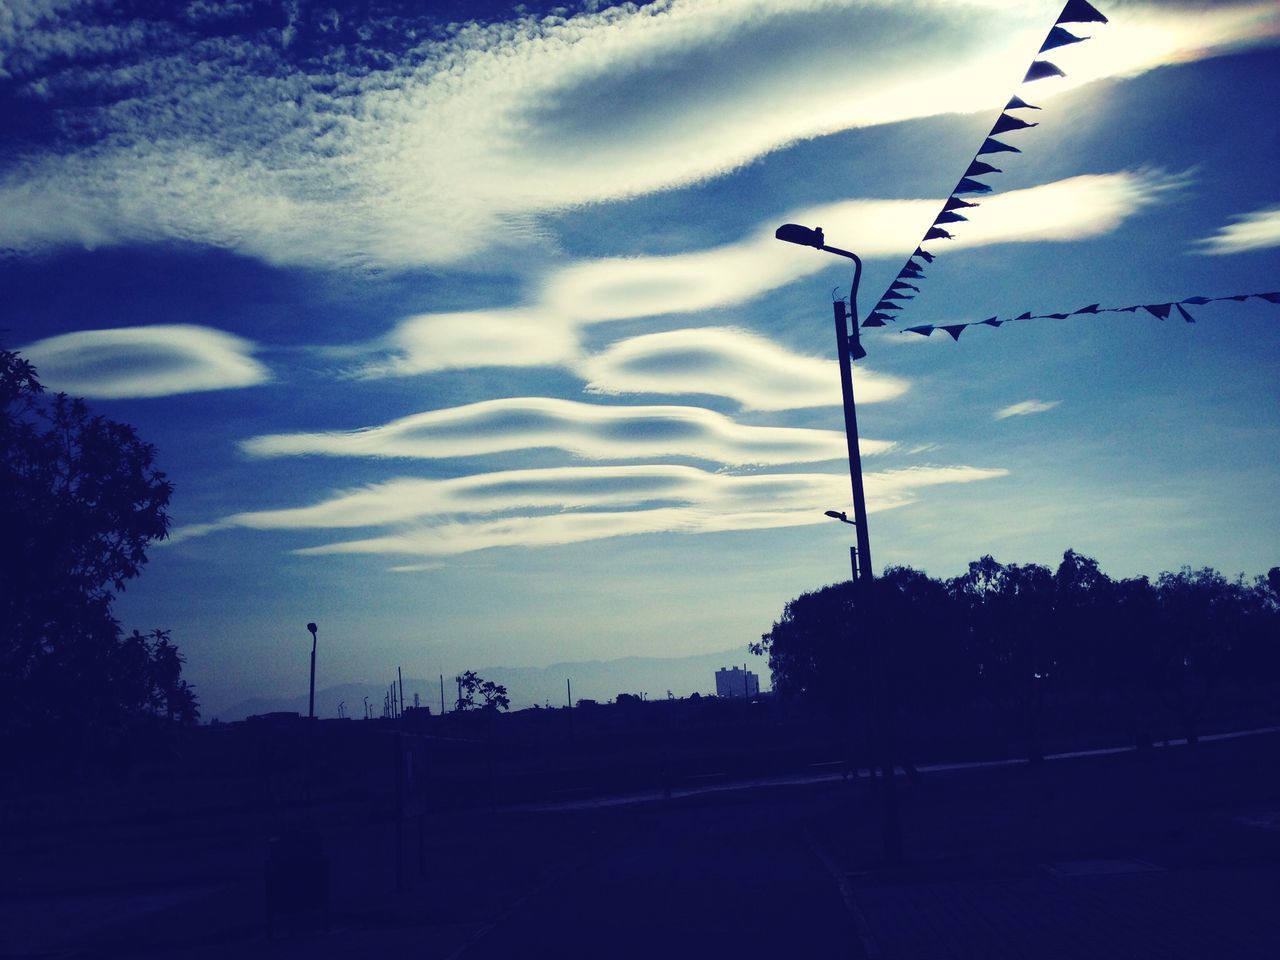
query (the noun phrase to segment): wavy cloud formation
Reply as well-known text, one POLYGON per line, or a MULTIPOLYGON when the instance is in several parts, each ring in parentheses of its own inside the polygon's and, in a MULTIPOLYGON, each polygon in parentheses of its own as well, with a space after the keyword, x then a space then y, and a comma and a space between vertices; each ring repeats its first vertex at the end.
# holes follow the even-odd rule
MULTIPOLYGON (((590 322, 697 311, 739 303, 835 265, 832 255, 779 242, 774 237, 775 222, 737 243, 679 255, 604 259, 578 263, 553 272, 543 284, 543 303, 556 314, 590 322)), ((1151 169, 1075 177, 980 199, 981 207, 952 242, 959 247, 1037 240, 1080 240, 1110 232, 1131 216, 1185 185, 1186 179, 1151 169)), ((862 199, 815 206, 778 215, 777 224, 786 221, 823 226, 831 242, 852 248, 863 257, 903 256, 914 248, 943 203, 941 199, 882 200, 862 199)))
POLYGON ((1233 218, 1234 222, 1221 227, 1216 234, 1198 241, 1201 254, 1232 254, 1252 250, 1280 246, 1280 205, 1262 209, 1233 218))
MULTIPOLYGON (((943 113, 991 108, 1003 100, 1059 4, 1010 2, 976 4, 877 0, 662 0, 573 15, 533 15, 492 25, 460 24, 442 36, 428 21, 336 23, 333 11, 297 7, 283 30, 229 17, 212 36, 191 28, 201 17, 113 22, 89 3, 62 11, 55 3, 0 27, 0 57, 28 94, 79 107, 75 138, 30 153, 0 174, 0 247, 26 252, 55 246, 177 239, 232 249, 274 263, 404 266, 453 263, 506 246, 522 247, 541 239, 537 215, 602 200, 631 197, 719 176, 787 144, 841 130, 943 113), (292 39, 305 34, 311 41, 303 54, 292 39), (407 46, 415 29, 431 39, 407 46), (100 106, 83 109, 87 89, 100 106)), ((1206 10, 1136 3, 1091 42, 1059 52, 1071 85, 1276 40, 1280 16, 1273 2, 1222 3, 1206 10)))
POLYGON ((142 398, 252 386, 270 380, 269 370, 251 356, 256 346, 249 341, 215 329, 193 325, 160 325, 74 332, 37 341, 20 349, 37 367, 43 382, 54 389, 90 398, 142 398))
MULTIPOLYGON (((308 455, 423 458, 468 457, 540 448, 555 448, 592 460, 676 457, 713 461, 729 465, 770 465, 840 459, 846 455, 844 434, 836 431, 744 425, 711 410, 682 406, 606 406, 542 397, 491 400, 454 408, 424 412, 364 430, 264 435, 244 441, 241 449, 253 456, 270 457, 308 455)), ((864 454, 880 453, 893 446, 889 441, 863 440, 860 446, 864 454)))
POLYGON ((995 419, 1004 419, 1014 416, 1030 415, 1047 411, 1059 405, 1060 401, 1042 401, 1034 399, 1030 399, 1006 406, 1000 409, 993 415, 995 419))
POLYGON ((493 366, 516 367, 558 366, 571 364, 579 354, 579 342, 575 325, 537 308, 515 308, 503 310, 484 310, 417 315, 403 320, 381 346, 391 350, 391 359, 369 364, 361 372, 362 376, 408 375, 446 370, 493 366))
MULTIPOLYGON (((835 473, 732 475, 673 465, 557 468, 500 472, 447 480, 398 479, 343 493, 308 507, 236 514, 220 525, 273 530, 315 530, 389 526, 398 528, 374 537, 304 548, 303 554, 355 553, 439 557, 499 546, 549 546, 640 533, 672 532, 695 533, 768 528, 828 522, 821 513, 847 496, 847 475, 835 473)), ((869 511, 884 510, 913 502, 917 489, 938 484, 964 483, 1004 476, 1007 471, 963 466, 910 468, 865 475, 869 511)))
MULTIPOLYGON (((699 328, 644 335, 620 341, 581 362, 580 371, 588 380, 587 391, 602 394, 637 393, 713 394, 735 399, 748 409, 777 410, 840 404, 838 362, 795 354, 763 337, 733 328, 699 328)), ((908 388, 907 381, 859 367, 854 379, 859 402, 879 402, 902 395, 908 388)))

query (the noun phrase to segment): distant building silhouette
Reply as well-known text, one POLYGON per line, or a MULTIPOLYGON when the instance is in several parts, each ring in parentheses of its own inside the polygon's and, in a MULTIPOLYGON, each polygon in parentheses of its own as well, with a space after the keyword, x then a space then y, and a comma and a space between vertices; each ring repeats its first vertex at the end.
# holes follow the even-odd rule
POLYGON ((731 668, 722 668, 716 671, 716 693, 718 697, 733 698, 743 698, 757 695, 759 691, 759 682, 757 674, 735 666, 731 668))

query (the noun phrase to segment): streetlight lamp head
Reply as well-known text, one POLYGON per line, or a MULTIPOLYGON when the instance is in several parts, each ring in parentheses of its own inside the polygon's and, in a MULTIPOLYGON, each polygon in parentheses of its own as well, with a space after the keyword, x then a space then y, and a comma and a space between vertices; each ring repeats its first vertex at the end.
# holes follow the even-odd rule
POLYGON ((845 512, 840 512, 832 510, 827 510, 824 514, 825 516, 845 522, 847 522, 847 516, 845 512))
POLYGON ((315 637, 317 630, 317 625, 313 622, 311 622, 306 625, 307 630, 315 637))
POLYGON ((811 246, 820 250, 824 248, 825 242, 822 228, 809 228, 801 225, 788 223, 781 226, 775 231, 775 238, 784 241, 801 245, 811 246))

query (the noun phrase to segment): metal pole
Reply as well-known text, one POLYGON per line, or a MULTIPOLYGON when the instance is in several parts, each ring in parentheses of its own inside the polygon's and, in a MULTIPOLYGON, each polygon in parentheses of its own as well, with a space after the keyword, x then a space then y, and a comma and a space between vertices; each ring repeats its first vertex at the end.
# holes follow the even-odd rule
POLYGON ((401 711, 401 715, 403 713, 404 701, 402 670, 398 665, 397 670, 399 689, 399 699, 401 711))
POLYGON ((440 712, 443 717, 445 710, 444 688, 443 681, 443 674, 441 673, 439 677, 440 687, 440 712))
POLYGON ((854 520, 857 546, 854 555, 854 574, 858 585, 857 602, 863 623, 874 633, 868 646, 874 657, 873 671, 877 680, 875 698, 882 783, 882 841, 884 858, 888 864, 900 864, 903 854, 896 790, 895 763, 892 748, 891 728, 892 722, 885 640, 875 621, 873 606, 873 577, 855 405, 852 381, 852 355, 865 356, 860 344, 856 300, 862 266, 857 255, 835 248, 823 248, 848 257, 856 263, 847 312, 843 301, 836 301, 833 306, 854 511, 854 520))
POLYGON ((307 627, 313 638, 313 645, 310 657, 309 713, 309 719, 314 719, 315 715, 314 710, 315 674, 316 650, 317 627, 315 623, 308 623, 307 627))
MULTIPOLYGON (((870 583, 874 577, 871 559, 855 403, 853 391, 847 312, 843 301, 837 300, 833 304, 841 385, 852 493, 857 550, 856 577, 861 584, 870 583)), ((854 259, 857 266, 851 297, 855 296, 861 269, 860 261, 854 259)), ((857 314, 853 307, 853 340, 857 339, 857 314)))

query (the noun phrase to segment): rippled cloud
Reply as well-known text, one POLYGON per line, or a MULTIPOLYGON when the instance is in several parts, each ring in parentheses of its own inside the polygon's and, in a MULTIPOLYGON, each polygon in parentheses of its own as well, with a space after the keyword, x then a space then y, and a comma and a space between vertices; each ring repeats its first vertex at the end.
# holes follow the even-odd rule
MULTIPOLYGON (((587 460, 676 457, 712 461, 732 466, 808 462, 843 458, 846 454, 844 434, 837 431, 745 425, 719 413, 703 408, 670 405, 634 406, 599 405, 546 397, 498 399, 417 414, 361 430, 262 435, 242 442, 242 449, 251 456, 270 457, 309 455, 428 459, 478 456, 543 448, 557 448, 587 460)), ((865 454, 880 453, 893 446, 890 442, 863 439, 860 447, 865 454)))
MULTIPOLYGON (((711 394, 732 398, 748 409, 777 410, 840 404, 840 377, 837 361, 796 354, 763 337, 733 328, 697 328, 644 335, 619 341, 580 364, 589 392, 604 394, 636 393, 711 394)), ((856 377, 858 401, 877 402, 899 397, 909 388, 906 379, 877 373, 860 365, 856 377)))
MULTIPOLYGON (((828 522, 822 512, 848 495, 846 473, 792 473, 736 475, 674 465, 568 467, 509 471, 442 480, 401 478, 337 494, 310 506, 242 513, 225 518, 217 527, 303 531, 380 527, 394 528, 370 537, 301 548, 303 554, 356 553, 440 557, 500 546, 540 547, 642 533, 699 533, 770 528, 828 522)), ((923 466, 866 474, 868 510, 877 511, 909 504, 923 487, 991 479, 1007 475, 1004 469, 963 466, 923 466)))
POLYGON ((47 338, 21 347, 21 352, 36 365, 42 381, 52 389, 91 398, 138 398, 247 387, 269 381, 270 371, 252 356, 256 346, 248 340, 215 329, 192 325, 158 325, 152 326, 80 331, 47 338))
MULTIPOLYGON (((639 196, 723 175, 787 144, 847 129, 957 111, 988 109, 1003 101, 1058 3, 888 2, 884 0, 668 0, 575 13, 527 14, 502 23, 439 25, 402 18, 385 22, 299 5, 284 28, 228 17, 213 31, 192 14, 164 20, 100 12, 96 4, 46 5, 0 24, 0 61, 27 98, 79 106, 74 138, 33 146, 0 172, 0 246, 17 251, 174 239, 230 249, 274 263, 400 267, 463 262, 484 251, 525 248, 546 239, 538 216, 599 201, 639 196)), ((1252 44, 1275 43, 1280 15, 1272 2, 1234 2, 1205 8, 1133 3, 1091 42, 1058 52, 1069 73, 1060 90, 1101 76, 1123 76, 1252 44)))

